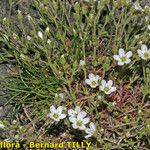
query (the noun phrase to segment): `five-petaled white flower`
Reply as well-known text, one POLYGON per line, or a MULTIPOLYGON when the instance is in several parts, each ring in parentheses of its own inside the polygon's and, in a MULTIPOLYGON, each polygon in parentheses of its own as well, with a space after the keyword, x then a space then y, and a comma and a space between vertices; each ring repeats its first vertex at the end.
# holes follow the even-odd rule
POLYGON ((75 129, 85 130, 86 128, 86 126, 85 126, 89 121, 90 119, 89 118, 84 115, 86 114, 80 113, 76 116, 78 117, 70 117, 69 119, 71 123, 72 121, 72 127, 75 129))
POLYGON ((92 88, 96 88, 98 85, 98 80, 100 80, 100 77, 97 75, 92 74, 94 73, 90 73, 88 77, 90 78, 85 80, 86 84, 90 85, 92 88))
POLYGON ((141 49, 138 49, 137 52, 139 56, 140 57, 145 60, 150 59, 150 48, 149 50, 145 44, 142 44, 141 49))
POLYGON ((109 94, 115 91, 116 91, 116 87, 112 86, 113 85, 113 81, 111 80, 110 79, 107 83, 105 80, 102 80, 100 88, 100 90, 104 91, 105 94, 109 94))
POLYGON ((79 113, 81 113, 83 117, 84 116, 85 117, 86 116, 86 112, 85 111, 81 111, 81 109, 78 105, 77 107, 76 105, 75 110, 71 109, 68 110, 68 115, 71 117, 75 117, 76 118, 79 113))
POLYGON ((119 55, 114 55, 113 58, 118 61, 118 65, 121 66, 125 64, 129 64, 131 62, 130 57, 132 56, 132 52, 130 51, 126 53, 125 52, 121 47, 119 50, 119 55))
POLYGON ((57 109, 53 106, 50 107, 50 112, 49 117, 54 120, 56 121, 60 121, 60 120, 65 118, 66 116, 67 115, 63 113, 63 110, 65 110, 65 108, 61 106, 60 105, 57 109))
POLYGON ((96 133, 96 127, 94 123, 92 121, 90 124, 90 128, 86 128, 85 133, 86 131, 87 136, 86 134, 85 138, 88 138, 92 136, 96 133))

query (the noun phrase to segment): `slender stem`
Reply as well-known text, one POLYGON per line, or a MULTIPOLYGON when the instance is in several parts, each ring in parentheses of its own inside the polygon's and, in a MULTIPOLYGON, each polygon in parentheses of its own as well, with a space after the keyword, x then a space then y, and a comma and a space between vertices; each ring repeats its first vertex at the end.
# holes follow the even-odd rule
MULTIPOLYGON (((85 47, 85 42, 83 42, 83 48, 82 46, 83 52, 84 61, 86 62, 85 47)), ((84 68, 84 77, 86 80, 87 77, 86 68, 84 68)))
MULTIPOLYGON (((145 66, 145 62, 143 60, 142 62, 143 74, 144 78, 144 82, 146 82, 146 77, 145 66)), ((142 100, 143 105, 144 103, 145 97, 146 95, 144 93, 142 100)))

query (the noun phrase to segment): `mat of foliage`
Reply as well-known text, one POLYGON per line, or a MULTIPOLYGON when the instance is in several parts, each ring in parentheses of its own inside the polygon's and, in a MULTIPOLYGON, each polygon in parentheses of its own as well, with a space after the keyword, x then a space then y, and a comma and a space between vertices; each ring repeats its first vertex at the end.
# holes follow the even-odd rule
POLYGON ((150 46, 149 40, 150 36, 150 7, 138 1, 134 2, 127 0, 103 0, 97 1, 91 0, 87 1, 76 1, 72 0, 68 1, 52 0, 33 0, 29 10, 23 11, 19 10, 13 11, 17 1, 10 1, 10 7, 7 17, 3 19, 2 27, 0 30, 0 41, 5 45, 0 50, 0 63, 8 63, 14 65, 15 69, 7 75, 1 85, 6 91, 6 94, 1 96, 0 99, 7 99, 6 105, 9 103, 13 105, 13 109, 16 119, 9 122, 4 119, 2 122, 9 133, 5 140, 25 142, 34 141, 51 141, 55 142, 60 141, 70 141, 72 140, 81 141, 85 139, 83 131, 77 131, 71 126, 67 120, 56 123, 49 117, 49 108, 53 105, 58 107, 63 106, 68 109, 72 109, 79 105, 85 111, 90 119, 96 125, 97 134, 89 138, 92 142, 92 149, 142 149, 150 149, 150 54, 149 50, 150 46), (113 80, 114 91, 109 93, 109 89, 103 88, 101 84, 105 82, 104 81, 113 80), (93 77, 91 82, 89 74, 97 75, 102 80, 97 82, 93 77), (118 52, 121 48, 128 56, 122 57, 118 52), (141 50, 143 45, 148 49, 142 54, 137 50, 141 50))

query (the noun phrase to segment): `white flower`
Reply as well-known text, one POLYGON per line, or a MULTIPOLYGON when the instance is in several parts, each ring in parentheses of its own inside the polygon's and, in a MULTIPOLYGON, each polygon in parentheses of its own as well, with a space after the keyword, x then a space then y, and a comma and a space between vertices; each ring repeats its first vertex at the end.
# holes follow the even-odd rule
POLYGON ((145 10, 148 9, 146 10, 150 9, 150 8, 147 4, 144 8, 145 10))
POLYGON ((88 138, 92 136, 96 133, 96 127, 94 123, 92 121, 90 124, 90 128, 86 128, 85 132, 88 134, 84 137, 87 138, 88 138))
POLYGON ((86 125, 89 121, 89 118, 84 116, 82 113, 80 113, 76 116, 78 117, 70 117, 69 119, 71 123, 72 121, 72 127, 75 129, 85 130, 86 128, 85 124, 86 125))
POLYGON ((7 19, 5 16, 3 19, 4 23, 7 19))
POLYGON ((119 50, 119 55, 114 55, 113 58, 118 61, 118 65, 121 66, 125 64, 128 64, 132 61, 129 59, 132 55, 132 52, 130 51, 126 53, 125 52, 121 47, 119 50))
POLYGON ((31 39, 31 38, 28 34, 27 39, 29 42, 31 39))
POLYGON ((15 120, 13 120, 12 124, 16 124, 18 122, 15 120))
POLYGON ((21 11, 19 10, 17 10, 18 14, 21 14, 21 11))
POLYGON ((4 129, 5 127, 2 121, 0 121, 0 129, 4 129))
POLYGON ((110 80, 107 82, 104 80, 103 79, 100 87, 101 92, 102 91, 104 91, 105 94, 109 94, 115 91, 116 91, 116 87, 112 86, 113 85, 113 81, 111 80, 110 80))
POLYGON ((143 11, 144 11, 138 2, 136 2, 134 3, 134 7, 136 10, 143 11))
POLYGON ((135 35, 135 39, 139 39, 140 38, 140 34, 136 34, 138 35, 135 35))
POLYGON ((76 105, 75 110, 71 109, 68 110, 68 115, 71 117, 75 117, 75 119, 80 112, 84 118, 86 116, 86 112, 85 111, 81 111, 81 109, 78 105, 77 107, 76 105))
POLYGON ((48 26, 45 31, 48 33, 50 30, 50 28, 48 26))
POLYGON ((146 23, 149 19, 149 16, 145 16, 146 23))
POLYGON ((47 40, 47 44, 51 44, 52 41, 49 39, 47 40))
POLYGON ((83 67, 85 65, 85 61, 84 60, 80 60, 80 66, 83 67))
POLYGON ((61 93, 57 94, 56 92, 55 97, 56 98, 60 98, 58 99, 64 100, 66 96, 66 94, 65 93, 61 93))
POLYGON ((17 34, 13 33, 13 38, 16 39, 17 39, 17 34))
POLYGON ((54 120, 58 122, 59 121, 62 119, 64 119, 66 116, 66 114, 62 113, 64 112, 62 111, 66 109, 61 106, 60 105, 57 109, 53 106, 50 107, 50 112, 49 117, 54 120))
POLYGON ((150 25, 148 25, 148 29, 150 30, 150 25))
POLYGON ((61 58, 64 58, 64 54, 63 55, 62 53, 61 58))
POLYGON ((40 31, 38 31, 38 38, 39 36, 42 40, 43 38, 43 33, 40 31))
POLYGON ((88 78, 89 77, 90 78, 85 80, 86 84, 90 85, 92 88, 96 88, 98 85, 98 80, 101 78, 97 75, 94 75, 93 73, 89 74, 88 78))
POLYGON ((27 17, 29 21, 33 18, 28 14, 27 17))
POLYGON ((139 56, 140 57, 145 60, 150 59, 150 49, 148 50, 147 46, 144 44, 142 44, 141 49, 138 49, 137 52, 139 56))

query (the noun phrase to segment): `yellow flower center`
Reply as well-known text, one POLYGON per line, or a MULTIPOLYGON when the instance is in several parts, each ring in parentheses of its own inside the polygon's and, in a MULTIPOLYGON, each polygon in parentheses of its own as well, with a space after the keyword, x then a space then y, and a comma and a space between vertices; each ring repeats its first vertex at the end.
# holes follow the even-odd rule
POLYGON ((77 121, 77 125, 78 127, 82 126, 82 121, 80 120, 81 121, 77 121))
POLYGON ((123 56, 120 58, 122 62, 125 62, 126 61, 126 57, 124 56, 123 56))
POLYGON ((92 81, 91 83, 94 87, 96 85, 96 81, 92 81))
POLYGON ((105 92, 108 92, 109 91, 109 87, 107 85, 104 89, 105 92))
POLYGON ((53 117, 56 119, 60 116, 56 113, 54 113, 53 117))
POLYGON ((149 58, 149 54, 148 53, 144 53, 144 58, 147 59, 149 58))

